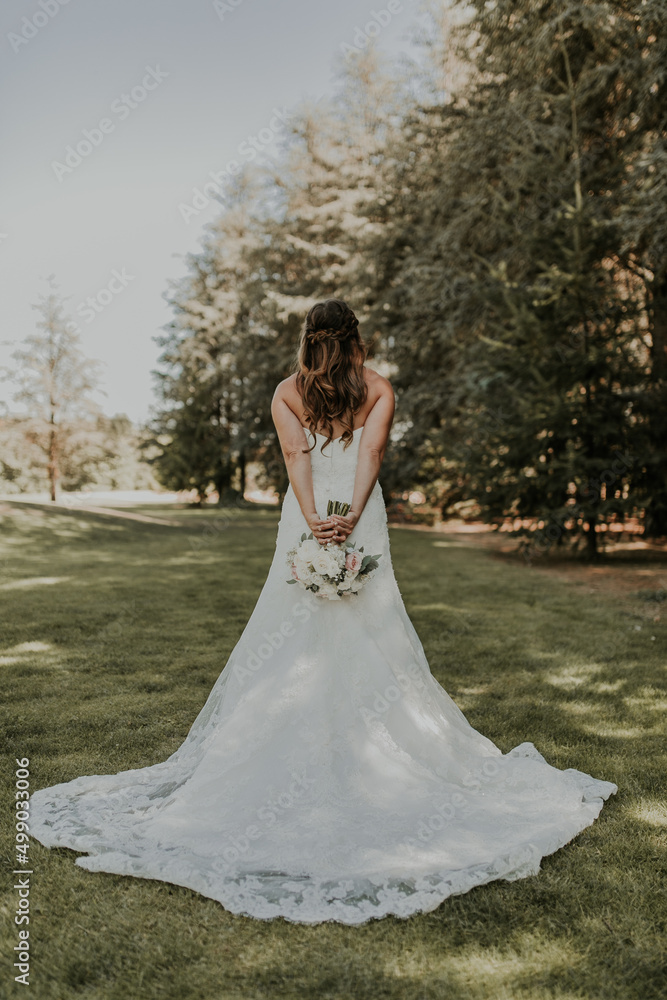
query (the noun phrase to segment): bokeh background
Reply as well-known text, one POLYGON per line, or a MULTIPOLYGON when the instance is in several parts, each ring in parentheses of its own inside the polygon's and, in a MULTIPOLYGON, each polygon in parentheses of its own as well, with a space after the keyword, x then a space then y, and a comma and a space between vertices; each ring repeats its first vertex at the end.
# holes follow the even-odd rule
POLYGON ((358 313, 372 364, 393 380, 398 412, 382 477, 386 503, 413 519, 477 518, 517 534, 536 552, 572 543, 593 559, 614 538, 666 535, 667 213, 663 7, 654 3, 418 3, 402 0, 365 12, 350 0, 336 5, 261 2, 72 4, 47 0, 30 16, 17 1, 5 5, 4 205, 5 400, 0 427, 2 492, 151 489, 185 491, 198 504, 243 495, 281 502, 287 481, 268 407, 276 382, 292 372, 299 328, 309 304, 328 295, 347 298, 358 313))

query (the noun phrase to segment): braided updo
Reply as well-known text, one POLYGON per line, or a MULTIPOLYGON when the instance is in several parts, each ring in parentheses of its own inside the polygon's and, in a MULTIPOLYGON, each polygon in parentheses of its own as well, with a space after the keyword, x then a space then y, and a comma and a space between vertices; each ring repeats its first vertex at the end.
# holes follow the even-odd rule
POLYGON ((344 341, 357 332, 358 328, 358 320, 353 311, 341 300, 331 299, 313 306, 306 317, 304 331, 306 336, 311 342, 316 343, 328 340, 344 341))
POLYGON ((363 367, 366 356, 366 348, 358 332, 358 320, 351 308, 341 299, 328 299, 313 306, 307 314, 302 332, 298 351, 296 385, 302 399, 305 419, 313 433, 321 427, 327 432, 324 447, 333 439, 333 420, 337 419, 345 427, 341 437, 345 448, 353 440, 354 416, 366 400, 368 390, 364 377, 363 367))

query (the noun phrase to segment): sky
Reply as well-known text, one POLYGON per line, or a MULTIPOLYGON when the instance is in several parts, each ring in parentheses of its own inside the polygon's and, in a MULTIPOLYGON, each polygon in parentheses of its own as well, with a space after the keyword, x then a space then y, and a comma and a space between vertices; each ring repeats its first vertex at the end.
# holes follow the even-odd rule
MULTIPOLYGON (((172 315, 164 298, 170 280, 185 274, 184 254, 197 250, 204 226, 221 211, 218 201, 194 194, 232 161, 247 163, 253 142, 268 152, 283 127, 279 114, 332 93, 345 46, 362 45, 373 34, 376 46, 392 55, 411 54, 411 30, 419 19, 418 0, 190 0, 4 0, 0 14, 1 159, 0 166, 0 375, 39 317, 32 306, 47 289, 47 277, 54 275, 79 334, 84 355, 101 361, 102 394, 96 397, 106 414, 124 413, 137 423, 149 417, 159 348, 153 339, 172 315)), ((12 400, 12 382, 0 381, 0 401, 15 413, 21 410, 12 400)))

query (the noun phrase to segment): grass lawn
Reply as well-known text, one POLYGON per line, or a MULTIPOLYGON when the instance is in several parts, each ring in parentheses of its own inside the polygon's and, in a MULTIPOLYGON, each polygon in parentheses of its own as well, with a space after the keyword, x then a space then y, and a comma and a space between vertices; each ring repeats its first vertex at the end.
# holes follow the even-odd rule
MULTIPOLYGON (((191 1000, 275 1000, 445 1000, 575 999, 644 1000, 665 995, 665 733, 665 629, 638 593, 635 613, 601 594, 592 597, 550 574, 434 533, 391 528, 392 552, 399 586, 434 673, 474 725, 504 751, 529 740, 556 766, 578 768, 620 786, 595 823, 562 849, 544 859, 540 875, 515 882, 494 882, 449 899, 431 914, 374 921, 356 928, 334 924, 302 925, 233 916, 216 902, 167 883, 77 869, 69 849, 48 850, 31 839, 31 995, 39 1000, 191 1000)), ((161 762, 179 746, 238 639, 259 594, 274 551, 278 511, 154 510, 179 523, 160 525, 87 514, 22 509, 5 503, 0 526, 1 674, 5 752, 2 812, 14 811, 15 758, 29 757, 32 789, 89 774, 114 772, 161 762)), ((4 823, 3 937, 11 950, 18 940, 12 827, 4 823)), ((4 966, 0 996, 28 995, 13 981, 12 960, 4 966)))

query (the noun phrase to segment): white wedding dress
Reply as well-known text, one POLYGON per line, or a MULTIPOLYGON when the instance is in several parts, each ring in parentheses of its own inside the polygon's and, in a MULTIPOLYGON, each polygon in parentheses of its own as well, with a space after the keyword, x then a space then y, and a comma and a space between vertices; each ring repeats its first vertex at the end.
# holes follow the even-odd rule
MULTIPOLYGON (((420 640, 406 612, 392 569, 385 509, 377 482, 351 538, 369 553, 383 553, 376 574, 357 595, 329 601, 288 583, 287 553, 308 528, 290 486, 284 500, 272 566, 247 626, 182 745, 164 762, 115 774, 86 776, 34 792, 31 802, 31 834, 47 847, 62 846, 86 853, 75 860, 82 868, 164 881, 193 889, 235 913, 262 919, 279 917, 308 924, 331 920, 354 925, 389 914, 402 917, 436 908, 446 898, 495 879, 515 880, 539 872, 541 858, 559 849, 595 820, 616 785, 572 768, 560 770, 548 763, 529 741, 504 754, 473 727, 431 673, 420 640)), ((325 517, 328 498, 351 501, 362 427, 346 450, 338 438, 321 450, 325 439, 319 436, 311 457, 316 509, 325 517)))

